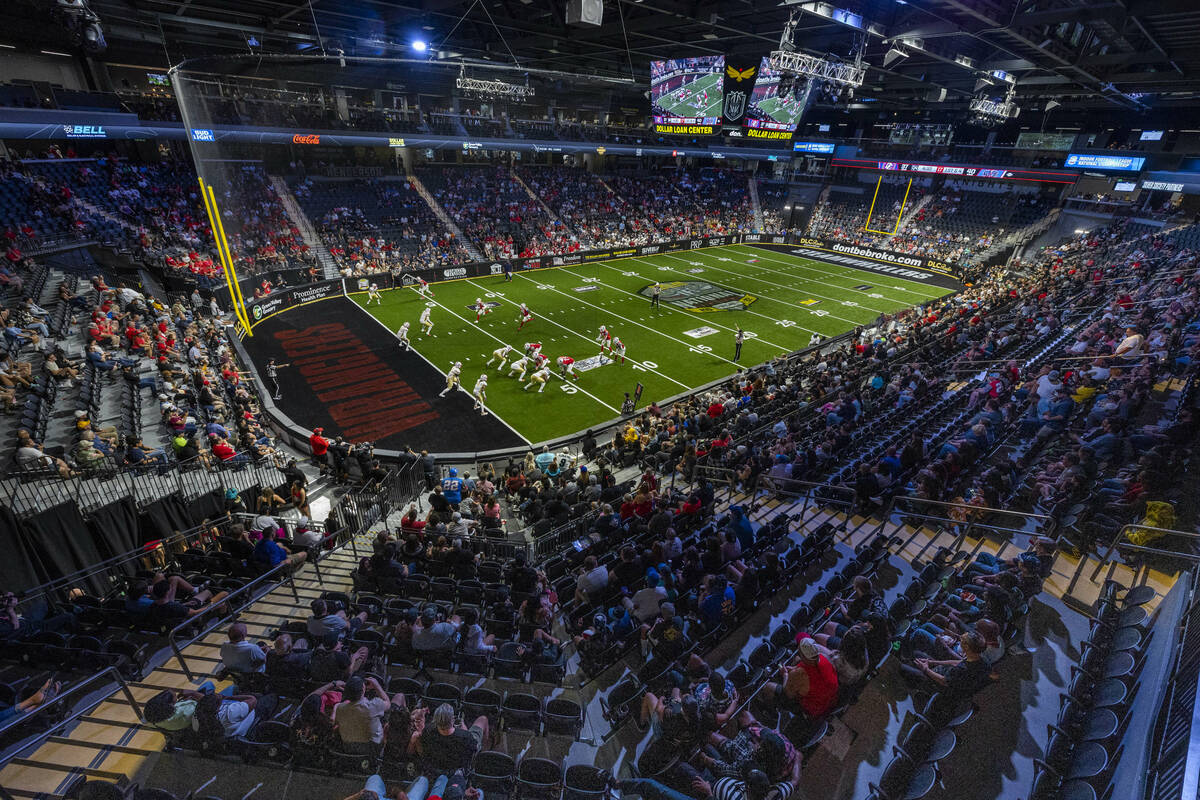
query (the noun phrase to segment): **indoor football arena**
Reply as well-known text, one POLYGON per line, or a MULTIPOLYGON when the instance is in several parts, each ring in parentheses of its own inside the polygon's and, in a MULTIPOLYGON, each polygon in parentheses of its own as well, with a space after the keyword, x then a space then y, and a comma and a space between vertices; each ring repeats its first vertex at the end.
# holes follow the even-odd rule
POLYGON ((1200 6, 1191 0, 782 0, 10 0, 0 11, 0 642, 0 800, 1195 800, 1200 794, 1200 472, 1192 462, 1200 421, 1200 6))

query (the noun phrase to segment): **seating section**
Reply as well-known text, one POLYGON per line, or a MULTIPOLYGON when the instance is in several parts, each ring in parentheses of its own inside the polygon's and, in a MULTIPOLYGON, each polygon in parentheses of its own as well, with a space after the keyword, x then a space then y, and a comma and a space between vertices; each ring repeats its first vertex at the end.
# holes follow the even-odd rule
MULTIPOLYGON (((752 769, 807 795, 834 787, 852 762, 862 797, 1000 796, 1018 782, 1032 799, 1110 797, 1149 641, 1175 632, 1150 620, 1176 573, 1166 546, 1149 559, 1125 545, 1183 525, 1194 483, 1200 308, 1193 299, 1200 225, 1164 231, 1120 223, 1030 254, 1017 272, 973 263, 997 236, 1041 218, 1049 204, 1039 195, 947 182, 909 199, 918 210, 895 237, 861 233, 868 206, 896 215, 907 184, 884 182, 877 195, 831 189, 814 215, 809 232, 961 262, 968 284, 956 293, 878 318, 850 334, 680 399, 659 414, 628 417, 574 459, 543 454, 479 469, 454 510, 439 490, 406 515, 336 519, 358 534, 330 553, 291 460, 267 428, 259 396, 239 368, 211 311, 185 294, 163 305, 89 264, 75 272, 23 254, 60 233, 85 234, 135 248, 158 277, 214 277, 189 171, 177 165, 67 159, 21 164, 0 178, 5 333, 0 442, 21 515, 71 486, 125 480, 195 487, 227 515, 95 575, 76 576, 19 601, 0 627, 0 714, 80 711, 83 681, 113 668, 137 700, 108 698, 5 767, 1 781, 33 796, 55 751, 115 737, 130 766, 101 753, 82 779, 147 779, 159 749, 260 769, 266 778, 305 770, 348 783, 379 774, 392 789, 454 771, 489 796, 600 798, 612 790, 655 797, 737 797, 752 769), (468 730, 451 765, 432 734, 447 709, 468 730), (360 682, 384 726, 346 724, 360 682), (963 791, 982 775, 1004 776, 1005 788, 963 791), (180 625, 180 649, 164 649, 164 635, 180 625), (284 550, 264 544, 280 526, 284 550)), ((744 174, 712 168, 598 176, 576 169, 469 165, 420 168, 420 179, 473 245, 497 259, 751 229, 754 219, 744 174)), ((467 257, 419 193, 402 179, 343 180, 294 179, 290 188, 340 265, 352 270, 413 268, 467 257)), ((266 173, 248 167, 224 205, 231 244, 249 272, 313 262, 266 173)), ((764 181, 757 188, 767 230, 783 229, 789 188, 764 181)), ((485 134, 502 122, 442 112, 429 123, 485 134)), ((174 519, 135 491, 129 508, 166 532, 174 519)), ((249 119, 276 99, 230 100, 249 119)), ((371 477, 369 445, 354 460, 363 482, 371 477)), ((338 449, 332 472, 344 472, 353 453, 338 449)), ((61 797, 84 791, 63 780, 61 797)))
POLYGON ((349 181, 305 179, 292 181, 291 187, 303 210, 318 231, 324 244, 342 267, 362 272, 414 269, 467 261, 467 254, 451 233, 443 228, 435 213, 409 182, 402 180, 349 181))

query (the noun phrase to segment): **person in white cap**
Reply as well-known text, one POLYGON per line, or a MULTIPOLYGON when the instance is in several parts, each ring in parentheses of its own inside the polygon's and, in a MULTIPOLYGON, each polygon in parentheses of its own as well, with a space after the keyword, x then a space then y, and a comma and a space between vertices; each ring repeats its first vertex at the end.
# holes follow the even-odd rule
POLYGON ((307 548, 315 547, 319 545, 324 538, 322 532, 309 528, 310 521, 307 516, 301 516, 297 522, 293 536, 293 541, 296 545, 307 548))
POLYGON ((818 719, 829 713, 835 706, 838 694, 838 683, 837 672, 831 661, 820 652, 815 641, 805 633, 797 636, 799 661, 792 666, 781 665, 779 669, 780 682, 770 682, 763 689, 767 700, 775 700, 781 708, 802 712, 811 718, 818 719))

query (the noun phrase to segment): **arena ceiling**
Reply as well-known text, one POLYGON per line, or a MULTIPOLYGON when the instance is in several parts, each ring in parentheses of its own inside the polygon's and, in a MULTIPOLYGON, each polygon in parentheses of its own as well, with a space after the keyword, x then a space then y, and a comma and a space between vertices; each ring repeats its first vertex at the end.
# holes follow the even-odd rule
POLYGON ((430 55, 513 64, 529 69, 592 73, 633 80, 636 91, 646 89, 649 60, 716 53, 764 54, 776 48, 789 13, 801 10, 795 41, 800 50, 849 58, 857 40, 865 35, 867 62, 872 65, 857 99, 902 109, 934 104, 962 105, 975 94, 979 73, 1000 69, 1017 77, 1016 102, 1036 109, 1053 99, 1067 109, 1109 110, 1200 106, 1200 0, 806 0, 802 2, 641 0, 605 0, 602 26, 568 25, 564 0, 221 0, 88 0, 101 17, 109 43, 108 59, 118 61, 149 53, 172 62, 199 55, 254 52, 293 53, 340 49, 348 55, 411 57, 414 38, 430 43, 430 55), (903 47, 907 55, 882 64, 897 40, 920 41, 920 48, 903 47), (836 7, 861 16, 861 28, 831 18, 836 7))

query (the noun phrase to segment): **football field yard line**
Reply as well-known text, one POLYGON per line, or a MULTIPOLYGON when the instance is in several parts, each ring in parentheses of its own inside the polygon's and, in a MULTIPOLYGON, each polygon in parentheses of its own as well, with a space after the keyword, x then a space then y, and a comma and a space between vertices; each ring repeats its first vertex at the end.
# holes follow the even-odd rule
MULTIPOLYGON (((760 272, 765 271, 786 276, 797 282, 806 284, 802 287, 785 285, 753 274, 733 271, 728 268, 709 264, 710 268, 715 269, 789 291, 808 293, 810 296, 845 304, 845 300, 840 297, 833 297, 808 290, 808 284, 814 283, 827 289, 851 291, 848 287, 831 286, 821 283, 818 279, 761 268, 756 265, 748 265, 743 262, 743 266, 747 266, 760 272)), ((883 313, 883 309, 860 303, 855 301, 854 305, 845 307, 863 309, 877 314, 883 313)), ((715 256, 699 253, 695 253, 708 264, 712 261, 721 261, 728 258, 724 256, 715 256)), ((728 259, 728 263, 738 263, 736 259, 728 259)), ((677 257, 670 254, 663 254, 672 257, 677 257)), ((854 324, 864 324, 860 322, 854 324)))
MULTIPOLYGON (((704 268, 716 270, 749 280, 755 280, 785 291, 792 292, 807 293, 812 296, 840 304, 847 302, 842 300, 795 287, 791 287, 712 265, 707 261, 703 261, 704 268)), ((829 313, 821 315, 815 314, 816 309, 792 303, 767 295, 762 295, 762 299, 770 301, 812 314, 839 320, 847 323, 854 327, 867 324, 868 320, 860 321, 852 320, 829 313)), ((692 263, 672 254, 662 254, 663 256, 680 260, 689 265, 692 263)), ((874 310, 857 304, 849 307, 859 308, 869 312, 874 310)), ((689 274, 680 270, 680 274, 689 274)))
MULTIPOLYGON (((814 263, 820 263, 804 257, 790 256, 805 263, 801 265, 795 265, 799 269, 804 269, 830 277, 840 277, 849 280, 856 280, 855 272, 877 278, 885 278, 924 287, 921 291, 894 285, 886 287, 876 287, 916 294, 927 300, 942 296, 938 294, 929 295, 927 286, 910 280, 867 270, 860 270, 850 267, 842 269, 836 272, 829 272, 808 265, 814 263)), ((764 252, 773 252, 751 248, 747 248, 742 245, 733 245, 742 249, 738 252, 749 253, 754 253, 757 257, 770 262, 793 266, 791 262, 768 256, 758 255, 764 252)), ((762 269, 779 274, 790 274, 785 271, 763 267, 762 269)), ((848 291, 867 292, 849 287, 837 287, 844 288, 848 291)), ((945 290, 947 294, 951 291, 945 290)))
MULTIPOLYGON (((608 284, 599 281, 597 285, 603 286, 646 301, 648 305, 650 299, 636 293, 608 284)), ((701 317, 684 309, 672 306, 668 303, 666 310, 679 314, 682 314, 689 319, 701 320, 701 317)), ((787 347, 768 341, 760 336, 753 337, 767 345, 781 350, 785 352, 791 352, 796 349, 787 347)), ((737 329, 728 327, 710 319, 704 318, 704 321, 713 326, 727 331, 731 333, 735 333, 737 329)), ((659 282, 655 279, 647 278, 639 273, 635 276, 642 280, 646 280, 652 283, 659 282)), ((611 266, 604 262, 596 262, 600 265, 617 272, 623 272, 611 266)), ((747 309, 742 309, 743 311, 770 319, 770 317, 752 312, 747 309)), ((642 263, 648 263, 636 258, 631 258, 630 260, 642 263)), ((570 272, 572 268, 564 268, 564 271, 570 272)))
MULTIPOLYGON (((856 326, 863 324, 852 320, 848 320, 831 314, 819 315, 813 314, 812 309, 806 308, 801 309, 818 319, 827 318, 833 320, 838 320, 856 326)), ((802 326, 797 323, 793 327, 807 332, 819 334, 824 337, 826 336, 839 335, 844 331, 839 330, 835 333, 817 330, 812 328, 802 326)), ((695 280, 698 276, 675 267, 668 267, 667 269, 690 280, 695 280)), ((768 319, 775 323, 776 318, 769 315, 743 308, 743 312, 768 319)), ((663 256, 676 257, 669 254, 659 254, 663 256)), ((710 266, 705 262, 705 266, 710 266)), ((743 291, 735 287, 738 291, 743 291)), ((690 264, 693 262, 684 262, 690 264)))
MULTIPOLYGON (((373 315, 364 305, 360 305, 356 300, 350 300, 361 309, 365 314, 388 332, 390 338, 396 341, 399 348, 397 336, 384 322, 373 315)), ((532 445, 530 440, 493 410, 485 406, 485 410, 515 434, 527 444, 532 445)), ((410 343, 409 349, 445 378, 446 374, 433 362, 410 343)), ((460 383, 458 388, 473 398, 473 394, 460 383)))
MULTIPOLYGON (((639 362, 631 358, 626 358, 631 364, 635 364, 640 368, 657 375, 687 390, 695 388, 654 369, 647 368, 639 362)), ((541 318, 562 329, 594 345, 598 344, 594 338, 561 324, 543 314, 541 318)), ((490 292, 494 296, 518 308, 520 304, 496 292, 490 292)), ((481 286, 470 279, 467 282, 486 292, 486 287, 481 286)))
MULTIPOLYGON (((586 395, 615 413, 620 414, 619 409, 608 404, 576 384, 571 384, 580 392, 586 395)), ((467 325, 469 330, 472 326, 471 322, 430 297, 426 299, 462 321, 467 325)), ((501 344, 505 345, 509 345, 510 343, 501 339, 481 326, 475 325, 475 329, 485 334, 501 344)), ((550 375, 557 377, 565 383, 568 382, 552 370, 550 375)), ((512 345, 515 349, 523 352, 523 348, 516 345, 512 345)))
MULTIPOLYGON (((696 346, 685 342, 656 329, 615 313, 609 310, 580 299, 571 297, 554 286, 549 284, 542 285, 550 285, 551 290, 568 298, 575 302, 581 303, 602 312, 608 313, 615 317, 631 324, 645 329, 684 346, 688 352, 694 352, 702 356, 706 355, 711 356, 741 369, 742 367, 739 363, 718 355, 712 351, 705 352, 697 350, 696 346)), ((524 275, 516 274, 516 276, 536 285, 538 282, 524 275)))

